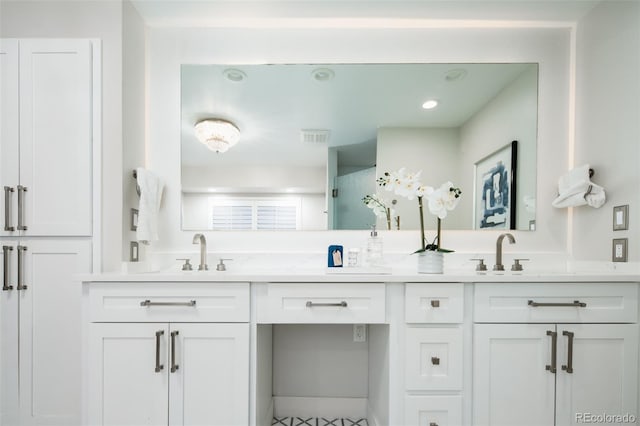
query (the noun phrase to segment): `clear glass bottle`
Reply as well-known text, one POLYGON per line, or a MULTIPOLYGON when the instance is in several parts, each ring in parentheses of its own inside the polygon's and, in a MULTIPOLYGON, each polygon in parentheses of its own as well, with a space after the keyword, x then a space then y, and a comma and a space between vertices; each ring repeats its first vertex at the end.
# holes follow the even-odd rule
POLYGON ((372 229, 367 244, 367 264, 370 266, 378 266, 382 264, 383 256, 383 244, 382 239, 378 236, 375 225, 372 225, 372 229))

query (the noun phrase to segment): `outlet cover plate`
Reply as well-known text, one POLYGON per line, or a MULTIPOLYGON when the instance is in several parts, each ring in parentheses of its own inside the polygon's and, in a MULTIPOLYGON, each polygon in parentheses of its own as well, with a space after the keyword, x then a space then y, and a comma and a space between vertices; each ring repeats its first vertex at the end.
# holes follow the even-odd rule
POLYGON ((628 222, 629 205, 623 205, 619 206, 613 206, 613 231, 622 230, 628 230, 629 225, 628 222))
POLYGON ((627 251, 628 245, 628 238, 621 238, 617 239, 612 239, 612 262, 627 262, 628 255, 627 251))

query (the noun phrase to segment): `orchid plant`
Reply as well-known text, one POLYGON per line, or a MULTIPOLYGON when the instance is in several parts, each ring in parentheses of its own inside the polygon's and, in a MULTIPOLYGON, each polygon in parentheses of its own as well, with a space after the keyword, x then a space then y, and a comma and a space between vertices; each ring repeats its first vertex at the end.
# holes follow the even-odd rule
POLYGON ((385 172, 383 176, 377 179, 378 185, 383 187, 388 191, 392 191, 396 194, 405 197, 410 200, 417 198, 418 202, 420 218, 421 241, 420 248, 415 253, 427 251, 451 252, 452 250, 445 249, 441 247, 441 220, 447 217, 448 211, 453 211, 459 202, 462 191, 449 181, 444 183, 437 189, 421 184, 420 179, 421 171, 414 173, 407 173, 404 167, 399 170, 391 173, 385 172), (426 198, 429 211, 437 217, 437 234, 434 240, 429 244, 425 237, 423 210, 423 198, 426 198))
POLYGON ((372 210, 376 217, 379 217, 385 219, 387 223, 387 229, 390 230, 391 228, 392 209, 387 206, 382 198, 376 194, 366 195, 362 200, 366 206, 372 210))

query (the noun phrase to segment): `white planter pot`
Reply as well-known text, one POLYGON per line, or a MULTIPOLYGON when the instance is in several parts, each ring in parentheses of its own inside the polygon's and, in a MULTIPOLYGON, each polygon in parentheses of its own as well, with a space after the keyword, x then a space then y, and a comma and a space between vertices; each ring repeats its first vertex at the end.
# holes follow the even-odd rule
POLYGON ((418 253, 417 273, 434 274, 439 274, 443 273, 443 261, 444 259, 443 252, 433 251, 427 251, 418 253))

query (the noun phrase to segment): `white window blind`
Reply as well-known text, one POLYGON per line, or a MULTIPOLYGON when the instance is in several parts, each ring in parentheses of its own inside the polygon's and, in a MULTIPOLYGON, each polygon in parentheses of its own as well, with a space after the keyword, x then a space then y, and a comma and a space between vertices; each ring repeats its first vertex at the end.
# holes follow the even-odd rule
POLYGON ((301 200, 296 198, 245 197, 239 198, 234 197, 221 199, 213 197, 210 200, 211 211, 212 229, 217 230, 295 230, 300 228, 301 218, 301 200))

